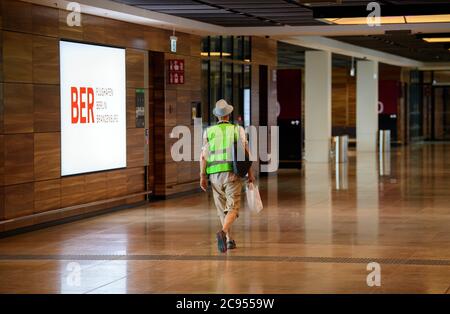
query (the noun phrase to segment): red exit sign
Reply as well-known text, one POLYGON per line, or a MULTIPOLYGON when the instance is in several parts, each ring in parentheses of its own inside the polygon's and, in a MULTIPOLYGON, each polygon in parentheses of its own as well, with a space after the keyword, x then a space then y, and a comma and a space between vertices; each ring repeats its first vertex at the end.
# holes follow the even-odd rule
POLYGON ((184 84, 185 80, 184 69, 184 60, 180 59, 171 59, 173 60, 168 60, 168 83, 171 84, 184 84))

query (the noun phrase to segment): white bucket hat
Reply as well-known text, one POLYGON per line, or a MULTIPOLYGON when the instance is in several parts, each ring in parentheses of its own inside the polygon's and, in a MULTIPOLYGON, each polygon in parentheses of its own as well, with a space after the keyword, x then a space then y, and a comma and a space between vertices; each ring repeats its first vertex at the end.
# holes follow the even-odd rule
POLYGON ((224 99, 221 99, 216 102, 215 107, 213 111, 213 114, 218 117, 223 117, 229 115, 233 110, 233 106, 229 105, 224 99))

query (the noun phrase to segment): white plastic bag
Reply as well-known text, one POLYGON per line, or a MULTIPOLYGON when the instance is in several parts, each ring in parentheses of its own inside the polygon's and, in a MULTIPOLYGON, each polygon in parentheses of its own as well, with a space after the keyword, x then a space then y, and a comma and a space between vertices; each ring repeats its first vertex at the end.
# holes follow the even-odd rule
POLYGON ((259 213, 263 209, 263 205, 261 199, 258 187, 252 183, 249 183, 246 188, 246 193, 247 203, 250 210, 255 213, 259 213))

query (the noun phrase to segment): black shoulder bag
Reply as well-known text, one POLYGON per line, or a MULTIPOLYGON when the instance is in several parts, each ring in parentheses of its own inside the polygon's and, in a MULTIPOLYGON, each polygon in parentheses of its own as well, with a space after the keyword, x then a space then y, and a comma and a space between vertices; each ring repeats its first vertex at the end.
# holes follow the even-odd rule
POLYGON ((252 163, 250 160, 249 154, 245 147, 244 143, 242 143, 239 132, 239 126, 235 126, 235 131, 234 142, 232 146, 233 168, 233 172, 240 177, 244 177, 247 175, 252 163), (237 133, 236 131, 237 128, 237 133))

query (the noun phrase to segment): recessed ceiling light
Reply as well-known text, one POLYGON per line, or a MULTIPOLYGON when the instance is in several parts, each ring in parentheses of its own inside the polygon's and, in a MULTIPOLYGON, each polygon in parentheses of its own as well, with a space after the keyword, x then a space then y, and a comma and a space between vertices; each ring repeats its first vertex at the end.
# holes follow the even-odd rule
POLYGON ((423 40, 430 43, 443 43, 450 42, 450 37, 424 37, 423 40))
POLYGON ((370 16, 365 5, 359 5, 341 6, 337 5, 327 6, 312 6, 313 13, 313 17, 318 20, 331 24, 346 25, 367 25, 376 22, 383 24, 404 24, 427 23, 446 23, 450 22, 450 3, 442 4, 412 5, 400 4, 391 6, 385 5, 381 5, 380 13, 382 14, 378 22, 374 16, 370 16))
MULTIPOLYGON (((367 25, 368 23, 367 17, 352 17, 348 18, 329 18, 321 19, 324 21, 328 23, 328 24, 349 25, 363 25, 363 24, 367 25)), ((387 17, 380 17, 380 24, 404 24, 404 20, 403 16, 391 16, 387 17)))
POLYGON ((210 52, 208 55, 208 52, 201 52, 200 55, 206 57, 208 56, 213 57, 220 57, 222 55, 222 57, 227 57, 231 56, 231 53, 223 52, 222 53, 222 54, 219 52, 210 52))
POLYGON ((425 15, 409 16, 405 16, 406 22, 409 23, 441 23, 450 22, 450 14, 438 14, 436 15, 425 15))

